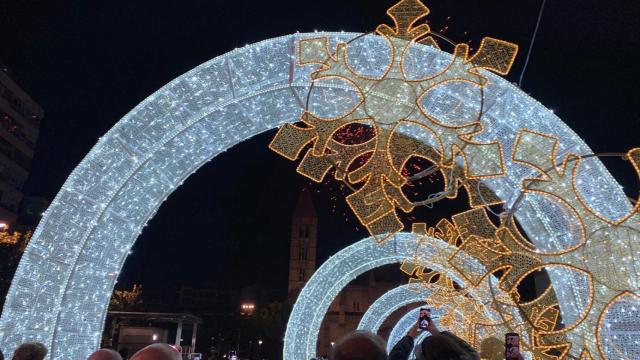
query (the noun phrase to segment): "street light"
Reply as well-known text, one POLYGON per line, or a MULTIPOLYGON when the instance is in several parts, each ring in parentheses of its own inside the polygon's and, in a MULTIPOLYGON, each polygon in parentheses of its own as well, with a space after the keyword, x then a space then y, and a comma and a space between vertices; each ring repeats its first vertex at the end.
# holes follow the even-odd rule
POLYGON ((260 345, 260 347, 263 343, 264 342, 260 339, 259 341, 258 339, 258 345, 260 345))
POLYGON ((245 303, 241 304, 241 315, 251 315, 254 313, 255 309, 255 304, 251 303, 245 303))

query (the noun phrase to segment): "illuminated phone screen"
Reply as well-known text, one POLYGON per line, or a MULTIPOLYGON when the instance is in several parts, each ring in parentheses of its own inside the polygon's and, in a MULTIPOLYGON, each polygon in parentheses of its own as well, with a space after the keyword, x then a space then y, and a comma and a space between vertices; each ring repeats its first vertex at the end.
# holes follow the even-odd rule
POLYGON ((518 359, 518 355, 520 351, 519 346, 519 334, 515 333, 506 333, 505 336, 505 351, 504 355, 505 359, 518 359))
POLYGON ((421 330, 427 330, 429 323, 431 320, 431 310, 427 308, 421 308, 418 323, 418 328, 421 330))

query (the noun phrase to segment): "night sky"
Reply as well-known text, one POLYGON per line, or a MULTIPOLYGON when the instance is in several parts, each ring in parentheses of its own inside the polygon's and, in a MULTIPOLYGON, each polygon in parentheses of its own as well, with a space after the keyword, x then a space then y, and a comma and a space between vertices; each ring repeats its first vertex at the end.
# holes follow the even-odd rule
MULTIPOLYGON (((10 67, 22 85, 46 111, 26 195, 53 198, 67 177, 101 135, 143 99, 174 78, 208 60, 242 45, 298 31, 339 30, 362 32, 373 30, 377 24, 389 21, 384 12, 394 1, 351 0, 299 1, 150 1, 0 1, 0 59, 10 67)), ((119 287, 128 287, 132 282, 142 283, 148 291, 170 293, 179 285, 236 287, 261 281, 285 292, 291 214, 300 189, 310 182, 295 174, 295 164, 276 156, 266 146, 275 133, 269 132, 235 147, 202 168, 169 198, 139 238, 120 278, 119 287)), ((548 1, 522 88, 555 112, 596 151, 625 151, 640 144, 639 86, 640 5, 635 1, 548 1)), ((434 31, 448 26, 447 36, 476 44, 486 35, 518 43, 522 47, 509 79, 516 82, 521 72, 541 1, 474 0, 426 1, 432 12, 428 18, 434 31)), ((325 257, 364 235, 340 198, 335 199, 335 186, 312 186, 320 218, 320 253, 325 257)), ((639 185, 628 164, 617 159, 606 162, 631 196, 636 197, 639 185)), ((434 219, 450 215, 450 204, 437 204, 428 217, 434 219)))

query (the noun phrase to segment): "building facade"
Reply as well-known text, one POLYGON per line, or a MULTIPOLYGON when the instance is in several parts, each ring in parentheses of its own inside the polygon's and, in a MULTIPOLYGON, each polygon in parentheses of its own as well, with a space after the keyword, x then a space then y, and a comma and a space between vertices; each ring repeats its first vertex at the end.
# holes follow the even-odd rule
POLYGON ((23 187, 28 177, 32 159, 34 155, 35 145, 39 135, 40 122, 44 116, 44 111, 18 84, 4 65, 0 64, 0 223, 13 224, 16 220, 20 204, 23 197, 23 187))
POLYGON ((317 217, 310 192, 309 188, 305 188, 301 191, 292 219, 292 224, 289 267, 289 273, 288 296, 290 302, 293 303, 306 282, 307 282, 315 270, 316 265, 317 241, 317 217))
MULTIPOLYGON (((330 306, 321 326, 318 340, 317 355, 329 355, 334 342, 347 333, 356 329, 362 317, 372 303, 386 292, 402 284, 401 274, 397 267, 387 271, 370 271, 352 282, 342 290, 330 306)), ((293 304, 301 290, 312 275, 316 268, 318 238, 317 234, 318 222, 310 191, 305 188, 301 193, 292 218, 292 225, 289 270, 289 301, 293 304)), ((383 336, 390 332, 390 325, 394 323, 394 319, 400 317, 395 314, 383 325, 379 332, 383 336)), ((403 314, 400 309, 397 314, 403 314)))

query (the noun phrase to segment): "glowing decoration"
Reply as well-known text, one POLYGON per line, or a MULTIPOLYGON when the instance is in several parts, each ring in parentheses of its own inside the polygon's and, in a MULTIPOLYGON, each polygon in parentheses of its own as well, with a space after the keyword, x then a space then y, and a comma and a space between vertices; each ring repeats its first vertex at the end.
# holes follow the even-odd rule
MULTIPOLYGON (((296 160, 307 145, 313 145, 306 151, 297 172, 320 183, 332 167, 336 178, 361 187, 347 197, 347 202, 359 220, 380 243, 404 228, 395 209, 411 212, 414 206, 400 189, 408 180, 400 173, 404 165, 413 155, 423 157, 445 169, 455 172, 455 156, 460 155, 464 160, 464 179, 479 179, 500 176, 505 173, 503 153, 500 143, 496 141, 481 142, 473 138, 482 132, 479 109, 451 115, 464 117, 453 124, 438 118, 430 105, 433 99, 440 100, 441 95, 438 91, 450 84, 456 88, 481 94, 487 80, 480 70, 486 69, 505 75, 511 67, 518 49, 515 44, 491 38, 485 38, 474 55, 470 57, 468 45, 458 44, 449 65, 434 74, 418 76, 407 59, 407 53, 412 51, 416 39, 429 33, 429 27, 425 24, 414 27, 414 23, 429 11, 422 3, 415 1, 401 1, 389 11, 396 25, 395 31, 384 25, 378 29, 382 33, 401 37, 382 37, 387 43, 389 60, 382 69, 372 70, 348 61, 348 44, 338 43, 334 54, 329 49, 329 38, 323 37, 301 40, 299 46, 299 65, 320 65, 311 75, 314 84, 339 81, 350 86, 358 98, 353 108, 337 116, 306 111, 301 117, 304 126, 285 124, 270 144, 270 149, 291 160, 296 160), (367 124, 374 129, 375 137, 360 144, 352 145, 338 142, 334 136, 339 130, 353 123, 367 124), (415 145, 400 136, 402 127, 414 127, 431 135, 438 145, 431 148, 415 145), (352 168, 356 160, 365 156, 370 156, 359 166, 352 168)), ((450 186, 458 186, 457 176, 450 186)))
MULTIPOLYGON (((6 355, 26 340, 40 341, 50 349, 47 359, 82 360, 98 347, 113 286, 135 239, 163 202, 195 170, 221 152, 260 133, 299 120, 306 109, 318 114, 338 113, 347 99, 360 99, 355 87, 332 78, 314 82, 311 91, 311 72, 320 65, 297 66, 314 58, 326 63, 328 58, 318 59, 318 45, 326 46, 325 54, 336 54, 336 43, 354 40, 346 50, 349 57, 335 60, 336 66, 323 70, 330 73, 345 63, 359 74, 375 73, 375 65, 389 62, 380 61, 383 48, 404 49, 406 42, 376 36, 342 33, 295 34, 265 41, 222 55, 177 78, 138 105, 105 134, 71 174, 44 215, 25 252, 12 283, 0 321, 0 345, 6 355), (304 94, 322 92, 306 105, 304 94), (302 39, 313 45, 299 46, 302 39)), ((405 53, 402 71, 417 83, 430 74, 436 75, 452 63, 471 82, 449 82, 433 88, 423 99, 416 114, 421 125, 403 124, 392 135, 390 145, 407 140, 420 154, 427 153, 437 163, 455 170, 454 175, 467 189, 476 187, 495 195, 492 199, 482 196, 471 197, 473 208, 501 199, 510 208, 519 196, 521 179, 539 175, 535 170, 512 161, 510 156, 521 128, 562 138, 555 153, 591 154, 590 148, 555 115, 502 78, 482 70, 469 74, 469 63, 463 65, 464 47, 454 56, 414 41, 405 53), (482 132, 460 138, 461 127, 477 119, 480 87, 483 94, 482 132), (448 136, 443 144, 490 144, 463 147, 466 160, 458 156, 454 167, 452 147, 441 145, 424 124, 448 136), (502 161, 504 176, 480 180, 465 179, 465 175, 498 175, 502 161), (483 152, 471 150, 484 148, 494 157, 484 158, 483 152), (499 139, 502 153, 493 152, 499 139), (478 167, 477 159, 485 159, 486 165, 478 167)), ((589 207, 605 218, 621 219, 633 209, 620 187, 596 158, 582 160, 574 186, 589 207)), ((528 194, 514 211, 519 223, 539 251, 567 248, 575 243, 563 228, 567 212, 549 211, 549 202, 528 194)), ((593 358, 602 358, 601 351, 616 359, 618 347, 636 352, 640 330, 623 322, 634 304, 629 297, 617 298, 601 317, 597 333, 601 343, 596 351, 588 351, 593 358), (616 332, 629 331, 624 337, 617 337, 616 332)), ((570 305, 584 298, 581 280, 562 272, 549 272, 563 319, 580 319, 581 312, 570 305)), ((418 99, 398 83, 399 75, 389 73, 386 82, 375 80, 368 99, 378 117, 394 120, 376 100, 387 101, 386 86, 407 102, 403 109, 416 106, 408 99, 418 99)), ((383 223, 372 216, 364 216, 375 233, 395 221, 395 204, 383 223)), ((287 331, 296 333, 309 327, 297 317, 287 331)), ((351 152, 372 144, 343 148, 330 141, 328 146, 351 152)), ((631 218, 625 222, 630 235, 636 228, 631 218)), ((397 188, 385 180, 385 191, 393 193, 397 188)), ((399 169, 402 157, 395 157, 393 168, 399 169)), ((386 206, 388 198, 372 197, 386 206)), ((389 129, 383 122, 369 125, 389 129)), ((578 357, 583 349, 571 348, 578 357)), ((395 53, 393 69, 398 70, 395 53)), ((371 250, 371 257, 381 254, 371 250)), ((596 236, 607 237, 606 231, 596 236)))
MULTIPOLYGON (((431 335, 427 332, 421 332, 416 338, 414 344, 421 344, 422 342, 427 337, 431 335)), ((412 359, 416 359, 416 355, 417 345, 416 345, 412 350, 409 356, 409 359, 414 360, 412 359)))
MULTIPOLYGON (((418 285, 412 285, 406 284, 391 290, 384 294, 373 303, 367 310, 363 316, 358 326, 358 330, 367 330, 377 334, 379 329, 387 318, 395 311, 402 307, 413 303, 422 302, 426 299, 430 291, 418 285)), ((436 316, 435 311, 433 316, 436 316)))
MULTIPOLYGON (((466 307, 458 305, 461 301, 455 298, 468 299, 476 303, 478 308, 485 309, 481 301, 488 301, 484 299, 473 300, 467 297, 460 291, 451 296, 448 303, 435 306, 428 302, 421 306, 432 309, 432 319, 444 318, 450 320, 445 323, 448 330, 452 331, 471 343, 475 340, 477 331, 476 326, 484 321, 485 324, 491 323, 492 318, 498 315, 484 310, 482 314, 476 313, 476 307, 466 307)), ((406 305, 425 301, 436 288, 417 287, 417 284, 407 284, 391 290, 384 294, 373 303, 365 313, 358 326, 358 330, 365 330, 377 333, 382 325, 392 313, 406 305)), ((412 325, 416 325, 417 315, 413 319, 412 325)), ((487 336, 486 332, 482 332, 482 337, 487 336)), ((502 333, 507 328, 501 327, 502 333)))
MULTIPOLYGON (((387 353, 389 353, 398 341, 404 337, 415 324, 419 316, 420 310, 425 306, 420 306, 408 312, 404 315, 401 318, 394 326, 391 331, 387 340, 387 353)), ((433 316, 434 321, 436 321, 436 325, 439 325, 437 320, 435 316, 433 316)))
MULTIPOLYGON (((594 211, 585 203, 576 187, 581 158, 570 154, 566 156, 562 165, 556 164, 558 140, 551 136, 523 129, 518 136, 511 160, 531 167, 540 173, 536 177, 523 180, 523 194, 539 194, 557 205, 550 207, 572 224, 578 240, 561 249, 549 249, 543 252, 533 247, 519 232, 509 216, 502 218, 502 224, 498 227, 492 224, 482 209, 476 209, 454 216, 453 220, 462 241, 459 252, 476 258, 486 266, 487 272, 478 276, 465 271, 463 264, 458 264, 455 255, 450 258, 451 265, 460 271, 473 284, 498 270, 503 270, 499 286, 503 291, 514 294, 517 302, 517 285, 529 274, 544 267, 550 273, 558 277, 566 278, 578 285, 574 287, 574 300, 570 303, 558 303, 553 290, 549 288, 539 298, 519 306, 531 324, 535 348, 542 350, 555 349, 565 355, 573 348, 591 356, 598 353, 604 358, 612 351, 603 351, 601 335, 605 309, 622 295, 636 295, 629 303, 638 303, 640 268, 636 265, 640 254, 640 218, 637 213, 637 206, 626 215, 617 220, 610 220, 594 211), (563 316, 563 325, 559 323, 561 309, 563 316), (597 328, 596 341, 589 335, 594 333, 597 328)), ((626 321, 626 337, 632 345, 627 344, 619 354, 637 354, 640 337, 640 323, 636 316, 635 321, 626 321)), ((627 157, 637 170, 639 148, 628 152, 627 157)), ((611 321, 605 330, 610 338, 618 339, 618 335, 612 335, 611 324, 621 322, 619 318, 611 321)), ((630 305, 626 311, 632 312, 636 305, 630 305)))
MULTIPOLYGON (((393 263, 402 263, 414 259, 416 235, 409 233, 398 233, 382 244, 377 245, 373 238, 364 239, 340 251, 320 266, 301 291, 290 315, 284 341, 284 360, 311 358, 316 353, 317 339, 323 319, 330 305, 344 287, 359 275, 374 268, 393 263)), ((432 257, 428 264, 431 268, 445 275, 467 290, 466 294, 481 304, 491 304, 493 300, 488 281, 474 288, 446 263, 447 257, 438 258, 432 257)), ((423 241, 425 256, 447 253, 452 255, 456 248, 432 237, 431 241, 423 241)), ((483 321, 493 326, 497 324, 500 314, 484 305, 486 314, 483 321)), ((522 322, 517 310, 506 294, 498 291, 513 311, 505 310, 515 322, 522 322)), ((482 321, 478 320, 476 324, 468 324, 472 328, 466 331, 472 339, 478 331, 483 334, 482 321)), ((469 257, 468 268, 482 273, 485 269, 476 261, 469 257)), ((380 308, 385 313, 387 307, 395 307, 391 302, 383 299, 380 308)), ((529 339, 524 329, 522 338, 529 339)), ((456 308, 455 311, 466 311, 461 308, 456 308)), ((453 296, 462 296, 459 292, 453 296)))
MULTIPOLYGON (((587 161, 582 168, 580 154, 589 155, 559 141, 558 127, 539 131, 531 121, 506 137, 495 117, 520 117, 516 111, 502 113, 496 107, 503 99, 484 96, 492 84, 487 70, 506 75, 518 50, 514 44, 486 37, 476 54, 470 57, 466 45, 456 45, 449 63, 425 73, 410 57, 419 40, 437 48, 428 25, 418 23, 430 10, 418 0, 403 0, 388 10, 395 26, 380 25, 377 30, 386 44, 371 48, 382 68, 350 59, 352 44, 337 43, 335 52, 330 51, 327 37, 304 39, 299 44, 299 65, 316 66, 310 76, 315 86, 324 83, 341 83, 355 94, 351 107, 329 115, 318 112, 312 91, 307 98, 307 107, 301 118, 302 124, 283 126, 270 145, 271 149, 293 161, 308 147, 298 168, 298 173, 321 182, 333 168, 334 179, 345 181, 354 191, 346 200, 356 216, 379 243, 405 228, 397 216, 396 208, 409 213, 418 203, 411 203, 401 189, 409 180, 401 174, 410 157, 422 157, 435 164, 447 183, 444 192, 430 196, 423 204, 455 196, 460 182, 469 190, 471 210, 454 216, 453 223, 444 220, 428 231, 426 224, 414 224, 414 229, 431 238, 438 230, 442 241, 459 248, 449 259, 450 265, 475 287, 490 274, 502 270, 499 287, 520 303, 517 287, 531 272, 546 269, 555 285, 533 301, 519 304, 528 324, 510 324, 528 327, 534 336, 529 345, 537 358, 562 358, 569 354, 607 357, 600 337, 616 320, 603 324, 603 311, 622 294, 639 295, 640 268, 637 264, 640 257, 640 200, 632 207, 606 172, 594 182, 585 180, 601 164, 587 161), (343 128, 354 123, 368 124, 374 131, 375 137, 358 144, 341 143, 334 135, 343 128), (501 224, 495 227, 485 213, 497 198, 503 199, 508 210, 501 215, 501 224), (487 271, 478 273, 458 261, 457 255, 472 256, 485 265, 487 271), (410 127, 416 127, 423 131, 422 144, 415 145, 410 138, 420 131, 410 127), (518 218, 529 239, 515 226, 514 215, 518 218), (467 181, 481 180, 476 190, 467 181), (510 193, 505 193, 500 184, 511 187, 510 193), (590 335, 597 329, 595 342, 590 335), (607 203, 604 194, 612 197, 607 203)), ((403 270, 414 277, 412 282, 424 282, 429 275, 415 262, 403 264, 403 270)), ((640 321, 636 321, 627 348, 630 354, 640 350, 640 321)), ((633 149, 625 156, 640 174, 640 149, 633 149)), ((454 291, 449 288, 440 301, 446 302, 454 291)))
MULTIPOLYGON (((523 348, 530 348, 529 340, 525 324, 517 321, 513 314, 517 312, 515 304, 505 293, 498 293, 491 290, 491 299, 487 301, 470 296, 469 288, 462 288, 447 276, 432 270, 425 272, 425 266, 420 264, 430 263, 437 259, 447 259, 453 256, 449 249, 456 249, 455 242, 449 243, 445 250, 437 253, 434 257, 427 249, 433 248, 432 244, 435 239, 441 239, 442 233, 437 233, 435 238, 433 236, 434 232, 432 227, 425 235, 423 224, 414 224, 414 233, 417 239, 417 244, 413 258, 408 262, 404 262, 401 267, 402 271, 411 276, 409 284, 413 286, 420 284, 430 292, 424 300, 431 307, 445 310, 440 319, 442 324, 472 344, 479 345, 479 341, 497 332, 505 333, 517 328, 523 333, 523 348), (465 314, 460 319, 455 316, 460 313, 465 314), (484 306, 488 304, 490 311, 484 306), (511 328, 505 326, 508 322, 511 328), (423 257, 424 253, 429 255, 423 257)), ((472 274, 478 274, 475 266, 471 267, 466 262, 464 270, 472 274)), ((480 285, 469 282, 472 290, 480 285)), ((461 273, 461 277, 466 278, 465 273, 461 273)))

